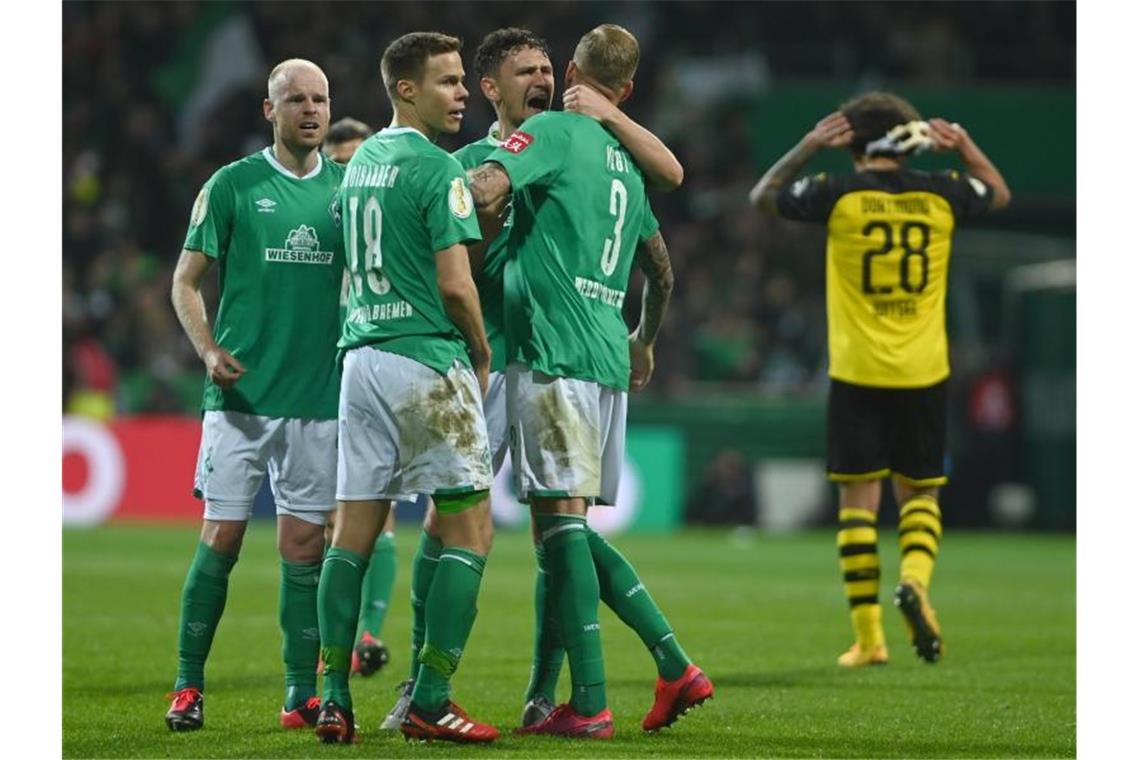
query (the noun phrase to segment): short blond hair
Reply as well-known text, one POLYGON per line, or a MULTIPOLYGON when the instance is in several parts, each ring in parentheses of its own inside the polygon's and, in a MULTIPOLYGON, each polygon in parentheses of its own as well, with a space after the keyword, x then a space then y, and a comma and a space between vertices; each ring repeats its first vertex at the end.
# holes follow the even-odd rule
POLYGON ((639 45, 634 35, 624 28, 613 24, 602 24, 584 35, 580 40, 573 55, 573 60, 578 69, 604 86, 613 90, 620 90, 631 82, 638 66, 640 54, 639 45))

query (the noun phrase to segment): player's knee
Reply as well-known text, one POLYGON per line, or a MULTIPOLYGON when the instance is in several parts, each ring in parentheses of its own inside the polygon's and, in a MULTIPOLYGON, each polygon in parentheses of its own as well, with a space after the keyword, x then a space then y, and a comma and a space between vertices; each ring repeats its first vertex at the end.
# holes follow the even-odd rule
POLYGON ((208 520, 204 521, 201 533, 201 541, 214 551, 225 556, 236 557, 240 553, 247 522, 238 520, 208 520))
POLYGON ((324 552, 325 544, 325 529, 323 525, 288 516, 281 516, 279 522, 277 541, 279 553, 283 559, 289 562, 315 562, 320 560, 324 552))
POLYGON ((461 546, 485 555, 490 552, 493 536, 493 526, 489 508, 488 491, 483 490, 460 495, 436 496, 435 501, 439 531, 443 543, 448 546, 461 546))

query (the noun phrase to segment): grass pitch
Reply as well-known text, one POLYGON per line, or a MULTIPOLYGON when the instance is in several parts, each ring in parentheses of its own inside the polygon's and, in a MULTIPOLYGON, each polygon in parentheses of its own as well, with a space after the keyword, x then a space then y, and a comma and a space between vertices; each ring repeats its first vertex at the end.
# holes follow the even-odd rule
MULTIPOLYGON (((715 682, 716 698, 657 735, 643 735, 639 722, 651 703, 655 669, 641 642, 607 609, 602 614, 609 700, 616 717, 616 738, 606 743, 512 736, 529 670, 532 629, 533 558, 528 534, 501 532, 487 566, 475 628, 454 683, 456 701, 505 734, 489 748, 406 744, 400 736, 375 728, 396 697, 394 687, 407 673, 409 628, 408 577, 417 529, 402 523, 398 531, 400 570, 383 636, 393 652, 393 663, 370 679, 352 679, 361 745, 322 747, 311 732, 283 732, 277 725, 283 683, 277 622, 278 566, 271 523, 253 523, 231 580, 227 606, 208 665, 204 729, 173 734, 162 721, 176 669, 176 633, 180 588, 196 542, 197 527, 118 526, 63 533, 63 753, 65 757, 659 757, 1074 757, 1076 752, 1076 645, 1075 538, 947 532, 932 591, 947 643, 943 662, 933 666, 919 662, 907 644, 900 616, 888 604, 898 574, 895 535, 886 529, 879 536, 890 666, 845 673, 834 660, 851 642, 832 532, 775 537, 704 531, 668 536, 627 536, 616 540, 666 613, 685 648, 715 682)), ((564 667, 559 697, 568 692, 569 670, 564 667)))

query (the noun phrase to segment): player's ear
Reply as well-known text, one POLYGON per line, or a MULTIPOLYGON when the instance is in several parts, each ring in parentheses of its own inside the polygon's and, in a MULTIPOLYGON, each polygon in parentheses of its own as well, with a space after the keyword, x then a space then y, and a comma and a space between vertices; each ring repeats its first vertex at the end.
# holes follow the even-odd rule
POLYGON ((414 103, 415 96, 417 92, 418 88, 413 80, 401 79, 396 83, 396 93, 400 99, 407 102, 414 103))
POLYGON ((634 84, 632 80, 631 80, 621 88, 618 93, 618 98, 617 102, 620 103, 626 100, 633 93, 634 84))
POLYGON ((267 98, 263 100, 263 114, 265 119, 270 122, 274 121, 275 114, 273 102, 267 98))
POLYGON ((498 104, 501 100, 501 95, 495 81, 491 77, 485 76, 480 79, 480 88, 485 98, 494 104, 498 104))
POLYGON ((566 88, 568 88, 574 85, 576 77, 577 77, 578 69, 574 61, 570 60, 567 65, 566 73, 564 79, 566 88))

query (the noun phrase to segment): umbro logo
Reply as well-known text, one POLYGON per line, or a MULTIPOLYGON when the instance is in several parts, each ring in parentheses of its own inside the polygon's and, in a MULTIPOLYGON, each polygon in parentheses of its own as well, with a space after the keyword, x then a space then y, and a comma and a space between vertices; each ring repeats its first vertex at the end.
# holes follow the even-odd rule
POLYGON ((274 213, 275 211, 276 202, 268 198, 264 198, 257 201, 258 211, 262 213, 274 213))

